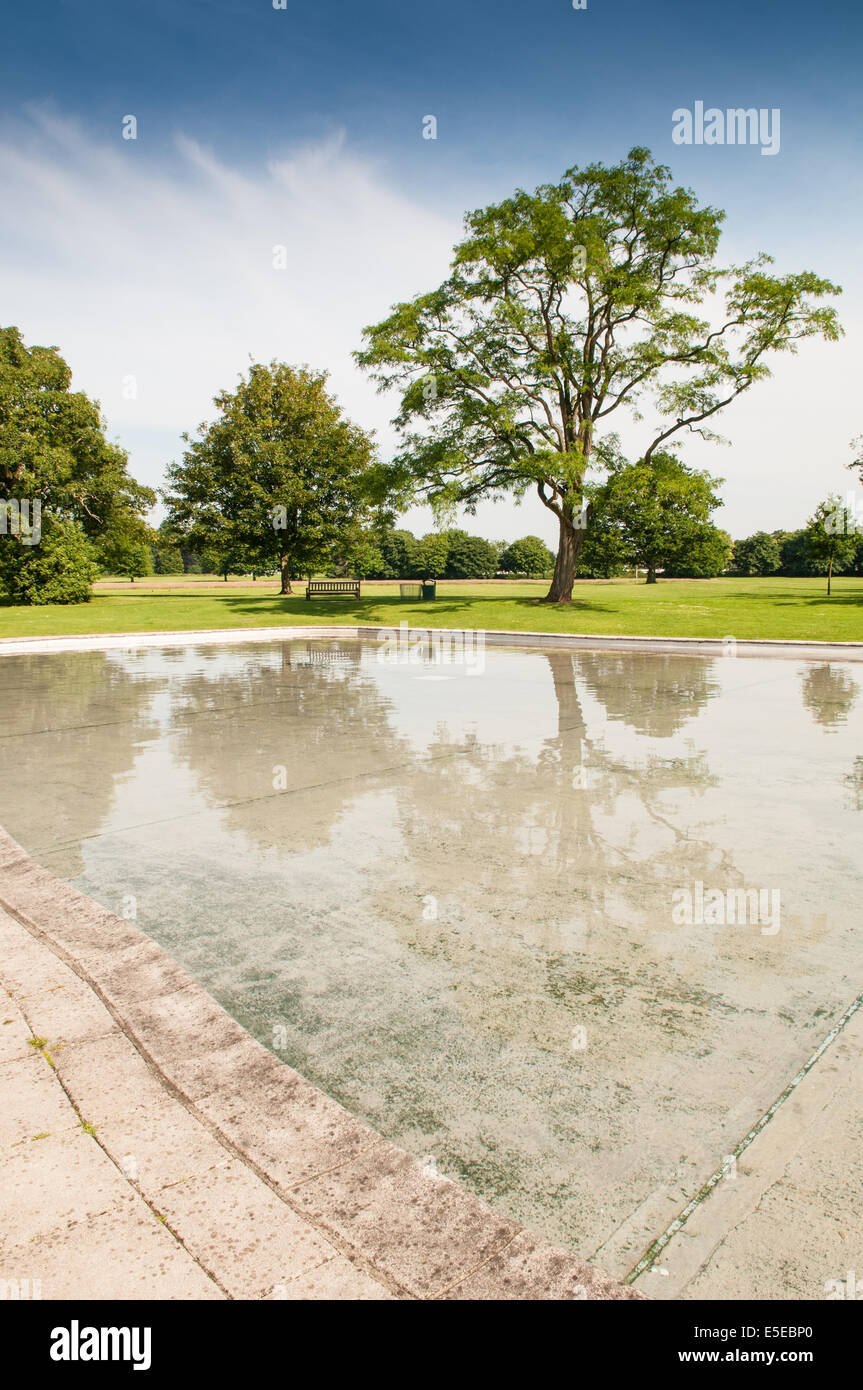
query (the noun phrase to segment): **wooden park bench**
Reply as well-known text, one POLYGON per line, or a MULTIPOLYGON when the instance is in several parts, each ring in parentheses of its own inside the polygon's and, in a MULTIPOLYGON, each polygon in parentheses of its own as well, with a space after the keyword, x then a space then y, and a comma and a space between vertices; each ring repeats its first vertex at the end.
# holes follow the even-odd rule
POLYGON ((305 597, 308 600, 314 597, 326 597, 351 595, 357 599, 361 598, 360 587, 360 580, 349 579, 345 580, 326 580, 320 581, 308 580, 305 597))

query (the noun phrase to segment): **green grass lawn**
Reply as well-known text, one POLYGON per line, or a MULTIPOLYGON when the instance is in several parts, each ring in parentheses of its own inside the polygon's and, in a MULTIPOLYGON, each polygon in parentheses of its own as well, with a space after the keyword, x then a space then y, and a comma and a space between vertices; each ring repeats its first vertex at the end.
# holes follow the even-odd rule
POLYGON ((550 606, 540 601, 547 588, 546 582, 439 583, 435 603, 399 599, 398 584, 366 583, 362 599, 306 601, 301 583, 294 597, 280 598, 274 580, 228 584, 196 578, 184 586, 182 576, 101 587, 87 605, 0 608, 0 638, 243 627, 309 623, 398 625, 403 620, 414 626, 600 634, 863 641, 863 578, 838 578, 828 601, 824 579, 670 580, 648 586, 642 581, 578 582, 571 606, 550 606))

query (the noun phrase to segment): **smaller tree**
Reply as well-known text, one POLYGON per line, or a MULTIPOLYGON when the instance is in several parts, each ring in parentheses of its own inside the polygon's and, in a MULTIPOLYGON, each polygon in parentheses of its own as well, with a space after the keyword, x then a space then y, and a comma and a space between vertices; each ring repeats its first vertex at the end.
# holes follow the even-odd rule
POLYGON ((665 567, 665 574, 671 578, 716 578, 726 573, 731 561, 733 546, 730 535, 710 522, 705 522, 698 533, 694 533, 683 554, 672 559, 665 567))
POLYGON ((594 493, 587 529, 595 512, 603 525, 619 529, 633 562, 647 569, 647 584, 656 582, 658 569, 685 562, 689 551, 705 542, 710 513, 721 501, 715 491, 722 480, 689 468, 668 452, 657 452, 650 461, 624 466, 613 471, 605 484, 594 493))
MULTIPOLYGON (((595 484, 589 484, 584 491, 589 505, 580 513, 584 531, 584 540, 580 551, 577 572, 578 578, 600 578, 609 579, 618 576, 629 565, 634 563, 629 542, 619 521, 608 512, 603 510, 601 494, 603 489, 595 484)), ((625 466, 622 460, 620 466, 625 466)))
POLYGON ((129 579, 133 584, 136 577, 151 575, 154 568, 151 548, 154 535, 142 520, 129 516, 113 527, 97 544, 97 558, 103 573, 129 579))
POLYGON ((500 558, 500 569, 507 573, 541 579, 551 573, 554 563, 554 555, 541 539, 534 535, 529 535, 513 542, 504 549, 500 558))
POLYGON ((413 577, 418 564, 418 551, 419 543, 413 533, 407 530, 384 527, 375 531, 374 541, 381 556, 381 565, 379 571, 370 574, 370 577, 386 579, 408 579, 413 577))
POLYGON ((334 545, 328 572, 334 577, 346 577, 371 578, 378 577, 384 565, 384 560, 373 530, 356 525, 347 527, 334 545))
POLYGON ((776 573, 780 567, 781 561, 780 545, 775 535, 758 532, 733 544, 732 572, 742 577, 764 576, 776 573))
POLYGON ((806 551, 816 565, 826 568, 827 578, 827 596, 831 596, 831 589, 833 573, 848 568, 853 561, 859 541, 855 517, 844 505, 838 496, 833 495, 819 505, 806 527, 806 551))
POLYGON ((776 538, 780 548, 781 563, 779 573, 784 577, 810 577, 825 572, 808 552, 806 528, 801 528, 794 531, 777 534, 776 538))
POLYGON ((498 555, 495 546, 484 538, 472 535, 462 530, 451 530, 448 534, 448 549, 445 576, 451 579, 476 579, 493 577, 497 569, 498 555))
POLYGON ((71 604, 87 602, 90 597, 90 587, 98 572, 94 550, 80 526, 74 521, 49 515, 43 518, 41 538, 38 544, 25 544, 26 537, 19 535, 0 535, 0 600, 17 605, 71 604))
POLYGON ((151 556, 154 570, 156 574, 165 575, 180 575, 186 573, 182 555, 178 546, 162 543, 157 543, 151 546, 151 556))
POLYGON ((445 533, 433 532, 424 536, 418 543, 414 559, 413 578, 424 579, 443 577, 446 571, 449 554, 449 538, 445 533))

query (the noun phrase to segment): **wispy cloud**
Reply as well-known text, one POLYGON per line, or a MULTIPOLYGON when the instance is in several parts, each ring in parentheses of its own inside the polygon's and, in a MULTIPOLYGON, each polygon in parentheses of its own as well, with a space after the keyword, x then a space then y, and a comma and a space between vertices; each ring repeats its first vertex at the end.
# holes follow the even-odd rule
POLYGON ((95 143, 79 125, 45 108, 28 110, 27 120, 0 128, 0 236, 7 250, 0 271, 0 319, 18 324, 27 341, 57 343, 74 369, 76 383, 100 399, 113 435, 138 441, 145 455, 137 471, 155 480, 166 458, 157 456, 167 440, 211 415, 215 390, 233 384, 250 359, 278 358, 330 369, 332 387, 354 418, 386 434, 392 405, 379 398, 349 360, 365 324, 378 320, 394 300, 409 296, 444 276, 459 226, 405 199, 386 183, 379 168, 348 153, 341 137, 296 149, 256 170, 234 168, 194 140, 179 134, 169 162, 156 166, 141 142, 117 140, 116 147, 95 143), (124 379, 136 378, 137 398, 124 399, 124 379), (284 269, 274 269, 274 247, 284 247, 284 269))

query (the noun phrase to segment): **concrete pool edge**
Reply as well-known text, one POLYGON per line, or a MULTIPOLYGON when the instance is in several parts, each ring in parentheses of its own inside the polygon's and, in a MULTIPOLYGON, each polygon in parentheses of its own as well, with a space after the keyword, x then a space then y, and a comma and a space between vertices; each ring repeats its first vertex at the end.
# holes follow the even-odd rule
POLYGON ((472 629, 414 626, 297 624, 266 627, 172 630, 51 637, 0 638, 0 655, 51 654, 78 650, 87 651, 191 645, 298 640, 363 640, 401 631, 407 640, 418 639, 429 633, 481 635, 486 646, 580 650, 617 650, 625 652, 650 652, 713 656, 800 658, 827 661, 863 661, 863 642, 822 642, 811 640, 735 638, 666 637, 608 634, 549 633, 537 631, 472 629))
MULTIPOLYGON (((284 1204, 285 1218, 299 1219, 387 1297, 427 1300, 627 1300, 645 1297, 495 1211, 458 1184, 435 1173, 355 1117, 263 1047, 152 939, 41 867, 0 826, 0 908, 77 977, 111 1019, 113 1032, 134 1050, 136 1067, 146 1066, 151 1083, 185 1111, 234 1160, 284 1204)), ((74 1105, 83 1043, 73 1040, 52 1065, 74 1105)), ((116 1080, 94 1072, 91 1060, 90 1088, 116 1080)))

